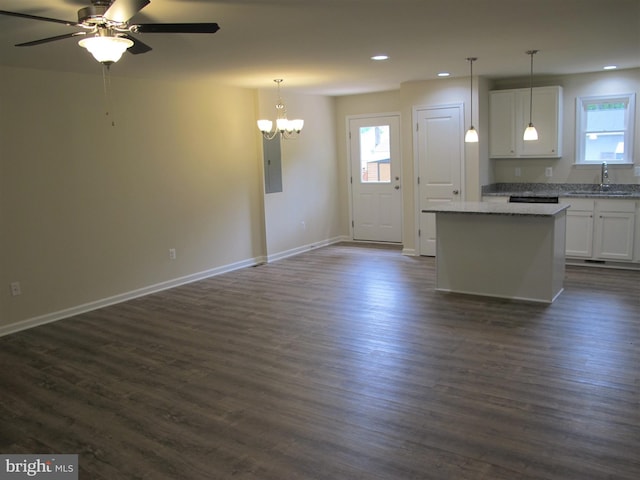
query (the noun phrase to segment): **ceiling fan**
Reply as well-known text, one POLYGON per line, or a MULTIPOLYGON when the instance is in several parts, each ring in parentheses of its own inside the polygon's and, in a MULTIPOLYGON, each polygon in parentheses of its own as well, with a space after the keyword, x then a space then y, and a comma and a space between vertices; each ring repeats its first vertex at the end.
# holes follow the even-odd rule
POLYGON ((143 54, 153 49, 130 34, 156 33, 214 33, 220 29, 217 23, 159 23, 129 24, 130 19, 151 2, 147 0, 91 0, 91 5, 77 11, 78 21, 70 21, 21 13, 0 10, 0 14, 35 20, 57 23, 80 28, 84 30, 22 43, 14 45, 20 47, 37 45, 73 37, 83 37, 78 44, 90 51, 96 60, 104 64, 109 65, 119 60, 125 50, 133 54, 143 54))

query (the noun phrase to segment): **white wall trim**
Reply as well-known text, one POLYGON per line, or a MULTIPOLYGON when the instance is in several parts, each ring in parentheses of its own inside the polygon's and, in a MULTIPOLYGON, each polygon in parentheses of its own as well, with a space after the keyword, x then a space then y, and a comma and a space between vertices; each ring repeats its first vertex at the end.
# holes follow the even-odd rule
POLYGON ((345 241, 353 241, 347 236, 338 236, 333 238, 324 240, 320 242, 316 242, 273 254, 267 257, 267 262, 273 262, 287 258, 310 250, 329 245, 345 241))
POLYGON ((31 318, 7 325, 0 326, 0 337, 46 324, 130 300, 215 276, 236 270, 286 258, 317 248, 345 241, 352 241, 348 236, 338 236, 333 238, 295 248, 266 257, 262 256, 237 262, 181 277, 91 302, 55 312, 31 318))
POLYGON ((266 261, 266 257, 256 257, 181 277, 120 294, 66 309, 13 323, 8 325, 0 326, 0 337, 38 326, 109 306, 151 294, 236 270, 260 264, 266 261))

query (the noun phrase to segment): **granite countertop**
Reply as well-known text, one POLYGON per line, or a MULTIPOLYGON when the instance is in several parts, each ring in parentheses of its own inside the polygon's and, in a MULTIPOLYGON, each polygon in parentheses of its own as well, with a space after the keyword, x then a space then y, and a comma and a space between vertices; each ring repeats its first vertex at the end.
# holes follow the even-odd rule
POLYGON ((428 203, 422 211, 424 213, 480 214, 501 215, 526 216, 554 216, 569 208, 569 204, 557 203, 553 204, 543 203, 506 203, 484 202, 435 202, 433 203, 428 203))
POLYGON ((640 185, 628 184, 610 184, 606 190, 601 190, 599 184, 579 184, 527 183, 499 183, 488 185, 482 187, 482 196, 509 196, 513 195, 526 196, 548 196, 598 198, 617 198, 640 199, 640 185))

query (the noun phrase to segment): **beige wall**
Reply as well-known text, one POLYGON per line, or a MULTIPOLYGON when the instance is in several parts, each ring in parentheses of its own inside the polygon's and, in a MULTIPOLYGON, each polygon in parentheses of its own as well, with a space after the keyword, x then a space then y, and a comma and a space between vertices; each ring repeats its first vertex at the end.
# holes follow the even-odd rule
POLYGON ((347 130, 347 117, 373 114, 400 112, 400 91, 389 91, 376 93, 336 97, 335 122, 335 131, 337 150, 337 157, 339 161, 340 197, 342 205, 340 223, 342 230, 350 235, 351 229, 350 223, 351 217, 350 207, 349 160, 349 150, 347 130))
MULTIPOLYGON (((339 239, 348 233, 341 228, 341 203, 339 162, 336 155, 336 136, 334 123, 335 111, 335 101, 332 97, 296 95, 285 90, 282 94, 289 119, 302 118, 305 122, 302 133, 297 138, 281 140, 283 192, 265 194, 266 247, 268 259, 277 259, 339 239)), ((277 97, 275 89, 259 91, 259 117, 275 120, 277 97)))
MULTIPOLYGON (((408 254, 415 253, 417 240, 416 227, 417 214, 415 195, 416 178, 414 152, 413 108, 417 106, 438 106, 450 104, 464 104, 465 120, 464 125, 468 128, 469 118, 469 77, 456 79, 443 79, 403 83, 398 91, 385 92, 372 94, 340 97, 337 100, 337 113, 336 120, 338 140, 338 153, 341 163, 345 180, 343 184, 344 195, 348 203, 349 188, 347 171, 348 167, 348 160, 345 119, 351 115, 358 115, 397 112, 401 113, 403 209, 403 251, 408 254)), ((486 145, 488 138, 485 125, 487 113, 478 114, 483 103, 478 103, 478 88, 488 91, 487 83, 482 81, 480 87, 474 82, 474 124, 480 133, 481 143, 474 145, 465 145, 465 199, 476 200, 480 198, 480 179, 488 179, 488 166, 486 145)), ((349 213, 346 209, 347 218, 342 221, 349 227, 349 213)))
MULTIPOLYGON (((585 74, 550 77, 534 77, 534 86, 558 85, 563 87, 563 154, 561 159, 532 159, 522 160, 500 159, 491 160, 492 169, 494 173, 496 182, 580 183, 599 183, 600 166, 575 166, 575 155, 576 98, 582 96, 628 93, 636 92, 635 138, 634 153, 636 165, 640 165, 640 96, 640 69, 629 69, 585 74), (548 178, 543 174, 546 167, 553 167, 553 177, 548 178), (515 167, 521 167, 522 177, 515 177, 515 167)), ((636 184, 640 183, 640 177, 635 177, 631 166, 622 166, 612 165, 609 169, 611 183, 625 183, 636 184)), ((492 82, 492 89, 520 88, 529 86, 529 78, 509 79, 492 82)))
MULTIPOLYGON (((267 257, 260 135, 255 124, 261 100, 257 91, 217 85, 202 81, 168 82, 111 77, 111 115, 106 117, 102 74, 84 75, 4 68, 0 70, 0 334, 12 331, 227 270, 259 262, 267 257), (12 281, 20 281, 23 294, 11 297, 8 287, 12 281), (169 248, 177 249, 177 260, 169 260, 169 248)), ((285 197, 279 205, 269 204, 270 254, 340 236, 332 98, 300 97, 296 103, 307 123, 300 142, 284 147, 285 197), (277 230, 290 219, 307 219, 307 229, 294 232, 277 230)))

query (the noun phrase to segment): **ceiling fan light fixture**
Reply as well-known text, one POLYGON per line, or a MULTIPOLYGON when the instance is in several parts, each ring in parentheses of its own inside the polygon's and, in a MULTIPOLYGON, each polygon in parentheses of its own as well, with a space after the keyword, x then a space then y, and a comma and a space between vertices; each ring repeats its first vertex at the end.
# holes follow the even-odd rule
POLYGON ((117 62, 122 56, 124 52, 134 44, 134 42, 126 38, 115 36, 93 36, 82 39, 78 43, 80 46, 88 50, 98 62, 109 65, 109 64, 117 62))

